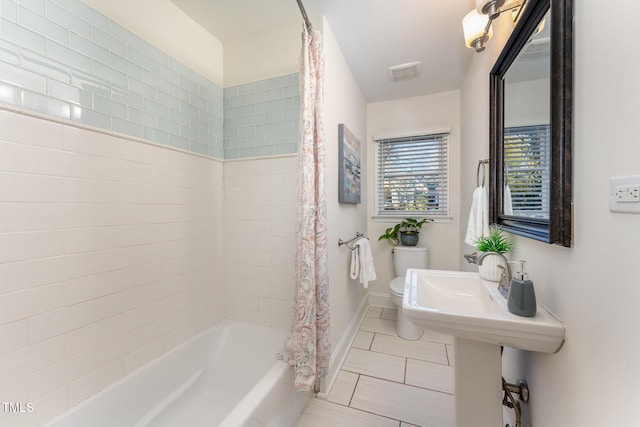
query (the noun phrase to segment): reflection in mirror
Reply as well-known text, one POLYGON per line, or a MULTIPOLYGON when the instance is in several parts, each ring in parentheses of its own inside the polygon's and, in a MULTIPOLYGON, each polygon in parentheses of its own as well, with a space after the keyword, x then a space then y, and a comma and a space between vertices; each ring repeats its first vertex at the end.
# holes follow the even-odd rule
POLYGON ((549 94, 550 82, 550 13, 548 12, 509 68, 503 77, 504 83, 503 173, 504 181, 501 211, 504 215, 549 220, 549 191, 551 154, 550 147, 551 138, 550 129, 550 98, 549 94))
POLYGON ((504 230, 545 242, 572 246, 572 181, 571 135, 572 131, 573 15, 572 0, 528 0, 520 19, 490 74, 490 156, 491 168, 490 191, 490 222, 500 224, 504 230))

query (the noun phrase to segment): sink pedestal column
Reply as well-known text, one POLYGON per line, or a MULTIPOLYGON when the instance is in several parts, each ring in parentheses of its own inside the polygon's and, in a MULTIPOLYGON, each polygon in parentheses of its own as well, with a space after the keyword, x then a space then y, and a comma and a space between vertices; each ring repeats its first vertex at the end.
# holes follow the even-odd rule
POLYGON ((457 427, 504 427, 502 413, 502 383, 501 360, 501 349, 498 345, 458 338, 456 336, 455 341, 455 414, 457 427))

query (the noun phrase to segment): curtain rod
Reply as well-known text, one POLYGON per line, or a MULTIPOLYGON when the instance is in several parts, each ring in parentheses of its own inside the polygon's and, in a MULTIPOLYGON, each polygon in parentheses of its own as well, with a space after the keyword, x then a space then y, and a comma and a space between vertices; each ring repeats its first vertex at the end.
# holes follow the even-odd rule
POLYGON ((301 0, 296 0, 304 20, 309 33, 313 33, 313 27, 309 19, 303 4, 301 0))

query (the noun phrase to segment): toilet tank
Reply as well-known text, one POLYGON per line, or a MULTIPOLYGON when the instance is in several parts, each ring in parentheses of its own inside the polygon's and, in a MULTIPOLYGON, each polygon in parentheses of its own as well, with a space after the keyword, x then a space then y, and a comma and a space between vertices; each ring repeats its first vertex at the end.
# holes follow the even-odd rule
POLYGON ((428 248, 418 247, 396 246, 393 251, 394 255, 394 266, 396 277, 400 276, 404 276, 408 268, 428 268, 428 263, 427 258, 428 252, 428 248))

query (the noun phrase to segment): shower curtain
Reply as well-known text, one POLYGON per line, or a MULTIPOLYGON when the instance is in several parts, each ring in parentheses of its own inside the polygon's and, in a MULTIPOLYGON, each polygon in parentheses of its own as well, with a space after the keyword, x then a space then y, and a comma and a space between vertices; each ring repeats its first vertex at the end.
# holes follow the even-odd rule
POLYGON ((323 119, 323 95, 324 61, 320 33, 316 31, 310 34, 305 26, 303 30, 300 77, 301 107, 299 145, 298 150, 296 283, 294 294, 292 331, 284 348, 277 357, 295 368, 295 387, 299 390, 317 390, 320 378, 326 376, 330 358, 329 325, 328 262, 325 187, 325 153, 323 119))

